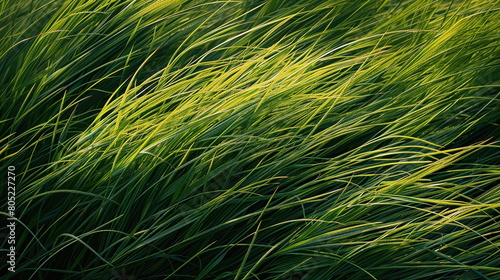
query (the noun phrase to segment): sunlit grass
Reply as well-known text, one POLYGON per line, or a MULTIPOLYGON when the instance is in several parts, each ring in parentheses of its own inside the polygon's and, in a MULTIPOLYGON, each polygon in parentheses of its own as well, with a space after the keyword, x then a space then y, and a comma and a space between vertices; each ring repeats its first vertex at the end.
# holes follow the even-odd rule
POLYGON ((18 276, 27 279, 118 279, 125 275, 145 279, 500 279, 499 223, 500 195, 499 95, 500 51, 499 1, 211 1, 30 1, 8 0, 0 3, 1 166, 15 165, 18 171, 17 209, 18 276))

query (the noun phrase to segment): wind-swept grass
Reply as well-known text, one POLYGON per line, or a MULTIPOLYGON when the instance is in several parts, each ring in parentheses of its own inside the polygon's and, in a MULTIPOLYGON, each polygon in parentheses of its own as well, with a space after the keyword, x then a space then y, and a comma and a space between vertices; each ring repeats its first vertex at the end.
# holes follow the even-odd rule
POLYGON ((17 263, 15 279, 121 279, 125 276, 147 279, 500 279, 500 143, 499 85, 500 61, 500 6, 498 1, 336 1, 192 1, 186 0, 30 1, 8 0, 0 3, 1 166, 15 165, 17 172, 17 263))

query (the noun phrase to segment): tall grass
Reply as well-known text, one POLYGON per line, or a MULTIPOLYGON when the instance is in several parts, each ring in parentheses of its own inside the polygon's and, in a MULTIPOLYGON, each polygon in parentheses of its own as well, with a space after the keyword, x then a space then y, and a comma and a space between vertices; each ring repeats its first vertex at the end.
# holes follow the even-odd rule
POLYGON ((408 1, 272 0, 264 1, 116 0, 32 1, 6 0, 0 3, 1 166, 13 165, 17 167, 18 264, 13 279, 122 279, 126 276, 147 279, 500 279, 500 147, 499 142, 500 5, 498 1, 408 1))

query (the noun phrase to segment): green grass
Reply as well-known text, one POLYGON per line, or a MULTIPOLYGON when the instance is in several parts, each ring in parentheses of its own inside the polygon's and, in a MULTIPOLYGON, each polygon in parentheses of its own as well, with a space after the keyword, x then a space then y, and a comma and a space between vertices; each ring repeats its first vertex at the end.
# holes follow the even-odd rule
MULTIPOLYGON (((8 274, 6 261, 0 266, 7 279, 139 279, 500 279, 500 82, 500 2, 479 0, 462 1, 434 0, 397 1, 283 0, 253 1, 143 0, 6 0, 0 3, 0 162, 6 174, 8 165, 16 166, 17 265, 15 274, 8 274)), ((0 215, 8 218, 6 186, 2 190, 0 215)), ((8 243, 2 238, 2 255, 7 253, 8 243)), ((2 222, 2 232, 7 232, 7 222, 2 222)))

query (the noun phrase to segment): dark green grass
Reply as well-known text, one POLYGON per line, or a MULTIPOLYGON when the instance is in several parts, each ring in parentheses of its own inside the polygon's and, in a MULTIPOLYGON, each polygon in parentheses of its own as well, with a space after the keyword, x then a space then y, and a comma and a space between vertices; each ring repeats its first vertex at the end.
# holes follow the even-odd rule
MULTIPOLYGON (((132 1, 29 1, 7 0, 0 3, 1 172, 11 165, 17 169, 16 215, 18 219, 16 274, 7 274, 7 264, 3 261, 1 273, 8 279, 122 279, 127 276, 146 279, 500 279, 500 143, 500 93, 500 6, 498 1, 184 1, 132 1)), ((2 216, 8 218, 6 187, 2 189, 2 216)), ((2 253, 6 253, 7 243, 2 239, 2 253)))

